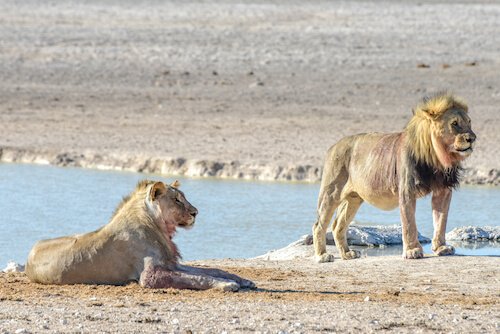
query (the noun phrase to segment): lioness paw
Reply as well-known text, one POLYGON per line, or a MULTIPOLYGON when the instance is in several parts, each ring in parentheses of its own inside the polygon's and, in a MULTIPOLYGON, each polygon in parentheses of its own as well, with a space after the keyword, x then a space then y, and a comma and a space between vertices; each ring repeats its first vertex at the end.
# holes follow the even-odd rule
POLYGON ((255 283, 251 281, 245 279, 241 279, 241 280, 242 281, 238 282, 241 288, 250 289, 255 289, 256 287, 255 283))
POLYGON ((418 259, 423 258, 423 250, 420 248, 414 248, 412 249, 408 249, 404 251, 403 256, 406 259, 418 259))
POLYGON ((341 255, 343 260, 347 260, 359 258, 361 254, 359 251, 355 250, 351 250, 347 252, 346 252, 341 255))
POLYGON ((448 245, 444 245, 439 247, 433 252, 438 256, 443 256, 454 255, 455 253, 455 248, 452 246, 448 245))
POLYGON ((321 263, 332 262, 334 261, 334 257, 333 254, 324 253, 320 255, 315 255, 315 259, 317 263, 321 263))
POLYGON ((215 288, 226 292, 234 292, 239 290, 240 286, 239 284, 233 281, 230 281, 226 282, 221 282, 217 284, 215 288))

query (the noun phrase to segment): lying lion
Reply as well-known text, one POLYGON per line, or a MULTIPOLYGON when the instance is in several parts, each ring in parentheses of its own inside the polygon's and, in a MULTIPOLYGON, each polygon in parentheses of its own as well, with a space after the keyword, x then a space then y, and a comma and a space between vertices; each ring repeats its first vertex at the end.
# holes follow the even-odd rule
POLYGON ((215 288, 234 292, 240 288, 254 288, 254 283, 223 271, 215 269, 189 267, 178 263, 179 253, 172 239, 175 233, 176 227, 191 227, 194 223, 198 211, 186 199, 183 193, 177 189, 179 185, 177 181, 169 186, 161 182, 141 181, 130 195, 123 200, 116 210, 110 222, 99 230, 85 234, 40 241, 31 249, 26 266, 26 273, 31 281, 48 284, 73 284, 80 283, 122 285, 132 281, 138 281, 141 286, 151 288, 206 289, 215 288))
POLYGON ((327 227, 336 209, 336 216, 332 227, 335 243, 343 259, 351 259, 359 257, 359 252, 349 249, 346 239, 347 230, 361 204, 365 201, 383 210, 392 210, 399 205, 400 209, 403 237, 403 258, 414 259, 423 257, 422 247, 419 242, 415 218, 416 199, 432 193, 432 208, 435 232, 432 241, 432 251, 438 255, 452 255, 455 251, 453 247, 445 244, 445 234, 448 212, 453 188, 459 185, 460 163, 471 154, 476 136, 472 130, 467 106, 464 102, 450 94, 444 93, 426 99, 414 110, 414 114, 403 132, 387 134, 376 133, 360 134, 343 138, 328 151, 324 167, 318 202, 318 218, 313 227, 313 239, 316 261, 321 262, 333 262, 333 255, 326 253, 325 238, 327 227))

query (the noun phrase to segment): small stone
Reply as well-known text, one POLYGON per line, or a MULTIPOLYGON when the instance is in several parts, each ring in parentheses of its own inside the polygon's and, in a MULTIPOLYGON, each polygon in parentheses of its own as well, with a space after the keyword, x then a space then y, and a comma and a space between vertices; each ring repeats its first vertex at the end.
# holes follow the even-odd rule
POLYGON ((370 301, 370 297, 368 296, 367 295, 364 299, 365 303, 366 302, 370 301))
POLYGON ((29 333, 25 328, 21 328, 19 329, 18 329, 14 332, 17 334, 22 334, 29 333))
POLYGON ((25 268, 25 266, 23 265, 21 265, 13 261, 9 261, 5 269, 2 270, 3 272, 8 273, 23 272, 25 268))
POLYGON ((62 325, 67 325, 68 323, 67 319, 61 319, 60 322, 62 325))
POLYGON ((437 315, 432 313, 428 315, 429 320, 433 320, 436 316, 437 315))
POLYGON ((179 325, 180 323, 180 321, 176 318, 174 318, 171 322, 172 325, 179 325))
POLYGON ((264 82, 260 81, 256 81, 258 82, 255 82, 249 85, 249 88, 255 88, 259 86, 264 86, 264 82))

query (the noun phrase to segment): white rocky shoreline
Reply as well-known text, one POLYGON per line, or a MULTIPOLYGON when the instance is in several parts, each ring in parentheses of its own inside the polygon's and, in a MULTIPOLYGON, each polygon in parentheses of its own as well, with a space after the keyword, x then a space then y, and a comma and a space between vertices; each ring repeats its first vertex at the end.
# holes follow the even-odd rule
MULTIPOLYGON (((388 225, 364 226, 353 224, 349 227, 347 234, 347 241, 350 246, 364 246, 368 248, 378 247, 383 249, 387 246, 402 244, 402 229, 400 225, 388 225)), ((470 248, 477 243, 490 242, 489 246, 500 243, 500 226, 464 226, 455 228, 446 234, 446 240, 466 248, 470 248)), ((303 236, 298 240, 280 249, 270 251, 265 254, 256 257, 253 259, 272 261, 293 260, 299 258, 306 258, 314 256, 312 247, 313 241, 312 235, 308 234, 303 236)), ((335 243, 331 232, 326 233, 326 243, 329 251, 336 252, 334 248, 335 243)), ((426 244, 431 242, 430 238, 424 236, 419 233, 418 237, 421 244, 426 244)))
MULTIPOLYGON (((224 179, 236 179, 266 181, 285 181, 320 182, 323 167, 311 165, 292 165, 282 166, 278 165, 242 163, 238 161, 217 161, 164 157, 157 157, 134 155, 125 153, 105 154, 89 151, 80 153, 74 152, 61 152, 45 150, 36 150, 6 147, 0 147, 0 162, 13 163, 27 163, 65 167, 75 167, 105 170, 128 171, 132 172, 167 175, 174 175, 190 177, 214 177, 224 179)), ((500 186, 500 170, 494 169, 487 171, 465 168, 463 174, 463 184, 496 186, 500 186)))

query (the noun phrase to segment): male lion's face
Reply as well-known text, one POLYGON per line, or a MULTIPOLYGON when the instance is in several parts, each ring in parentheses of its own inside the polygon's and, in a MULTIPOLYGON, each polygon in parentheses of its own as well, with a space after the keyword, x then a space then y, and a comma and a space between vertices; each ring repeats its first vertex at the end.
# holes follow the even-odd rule
POLYGON ((471 128, 471 121, 467 113, 459 109, 451 109, 444 114, 438 122, 438 127, 441 134, 441 138, 449 154, 456 160, 463 160, 471 154, 473 150, 473 144, 476 138, 475 134, 471 128))
POLYGON ((190 227, 194 224, 196 215, 198 214, 198 210, 187 201, 183 192, 177 189, 178 185, 178 182, 174 182, 173 186, 164 185, 152 190, 155 192, 154 196, 154 200, 158 203, 163 220, 168 224, 172 224, 174 226, 184 227, 186 228, 190 227))

